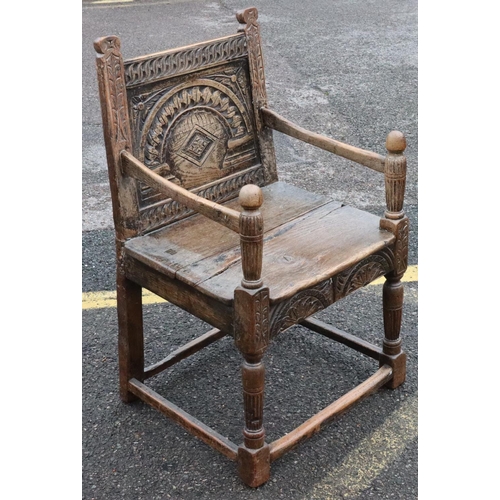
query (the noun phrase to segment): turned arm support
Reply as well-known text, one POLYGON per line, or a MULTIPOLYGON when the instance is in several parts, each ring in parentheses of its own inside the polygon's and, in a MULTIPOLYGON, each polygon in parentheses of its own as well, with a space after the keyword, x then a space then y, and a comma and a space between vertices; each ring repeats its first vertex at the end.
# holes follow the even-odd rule
POLYGON ((393 131, 388 134, 386 141, 387 155, 385 161, 385 188, 387 209, 385 213, 385 218, 392 220, 399 220, 404 218, 403 204, 406 181, 406 173, 407 163, 404 154, 406 147, 406 140, 404 134, 398 131, 393 131))
POLYGON ((335 154, 379 172, 384 172, 385 158, 379 154, 349 145, 307 130, 293 123, 271 110, 263 107, 260 109, 265 125, 270 128, 335 154))
POLYGON ((121 157, 123 173, 138 180, 185 206, 213 220, 238 233, 240 232, 240 212, 208 200, 193 193, 162 177, 151 170, 127 151, 121 151, 121 157))
POLYGON ((264 228, 263 217, 259 209, 263 202, 263 197, 261 189, 255 185, 250 184, 245 186, 240 190, 239 199, 240 204, 243 208, 240 218, 240 235, 241 257, 243 275, 242 286, 247 289, 255 289, 260 288, 263 284, 261 277, 263 254, 263 238, 264 228))

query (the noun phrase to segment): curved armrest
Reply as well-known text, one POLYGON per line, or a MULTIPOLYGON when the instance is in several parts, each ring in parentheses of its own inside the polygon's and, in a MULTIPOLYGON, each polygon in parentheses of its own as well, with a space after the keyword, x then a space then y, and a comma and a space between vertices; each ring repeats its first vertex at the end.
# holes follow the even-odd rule
POLYGON ((384 172, 384 168, 385 160, 384 156, 334 140, 324 136, 307 130, 289 121, 275 112, 263 107, 261 111, 265 125, 268 127, 305 142, 348 159, 382 173, 384 172))
POLYGON ((199 196, 185 189, 155 173, 147 167, 130 153, 124 150, 120 154, 122 165, 123 173, 140 181, 185 206, 213 220, 238 233, 240 230, 239 226, 240 212, 199 196))

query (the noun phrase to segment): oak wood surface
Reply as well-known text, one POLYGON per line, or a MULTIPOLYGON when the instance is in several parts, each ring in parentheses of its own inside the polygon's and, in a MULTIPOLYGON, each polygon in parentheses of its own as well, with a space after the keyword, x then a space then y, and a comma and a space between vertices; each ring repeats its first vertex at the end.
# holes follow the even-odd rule
MULTIPOLYGON (((395 239, 391 233, 378 230, 379 217, 347 206, 342 206, 337 202, 329 202, 264 234, 264 247, 262 276, 265 284, 269 286, 271 303, 286 299, 300 290, 311 287, 360 261, 365 257, 391 244, 395 239)), ((207 259, 199 265, 208 270, 206 280, 198 284, 198 289, 229 304, 232 299, 232 290, 239 282, 241 274, 237 250, 226 252, 217 259, 207 259)))
MULTIPOLYGON (((127 87, 131 87, 143 83, 146 79, 145 74, 151 77, 147 80, 151 82, 152 66, 161 64, 161 59, 170 55, 174 56, 185 51, 200 52, 207 48, 207 45, 212 45, 216 43, 230 42, 236 38, 241 38, 241 34, 232 34, 212 40, 174 48, 126 59, 124 62, 126 71, 128 75, 127 87), (142 72, 142 78, 138 77, 142 72)), ((177 75, 190 72, 192 68, 187 65, 183 66, 170 69, 170 75, 173 73, 177 75)), ((215 65, 220 64, 220 59, 214 58, 213 62, 206 60, 202 67, 206 68, 215 65)), ((162 80, 169 74, 167 70, 165 69, 155 77, 162 80)), ((231 58, 226 56, 225 61, 231 58)))
POLYGON ((218 300, 204 294, 195 288, 175 279, 172 279, 163 273, 159 272, 143 263, 131 258, 126 261, 125 266, 128 278, 175 305, 194 315, 212 326, 219 329, 225 333, 232 334, 233 330, 233 312, 232 308, 218 300))
POLYGON ((223 225, 232 231, 239 232, 239 213, 232 209, 198 196, 191 192, 164 178, 148 168, 131 154, 124 150, 121 155, 124 171, 130 176, 163 193, 166 197, 170 198, 216 222, 223 225))
MULTIPOLYGON (((200 215, 195 215, 184 220, 127 242, 126 247, 127 254, 165 273, 170 277, 175 277, 183 281, 196 284, 206 279, 207 273, 203 261, 207 258, 214 266, 220 265, 225 266, 225 259, 240 259, 239 235, 200 215)), ((277 182, 262 188, 264 199, 261 209, 264 220, 264 231, 269 231, 285 223, 291 218, 297 217, 332 200, 325 196, 313 194, 282 182, 277 182)), ((234 199, 224 204, 227 208, 243 211, 238 200, 234 199)))
POLYGON ((232 460, 237 460, 237 446, 229 440, 180 408, 140 382, 135 379, 131 379, 128 384, 131 392, 182 426, 189 432, 197 437, 232 460))
POLYGON ((269 127, 280 132, 338 155, 370 168, 379 172, 384 172, 384 168, 385 158, 379 154, 359 148, 350 145, 307 130, 295 124, 281 116, 277 113, 267 108, 262 108, 261 112, 264 118, 264 123, 269 127))
POLYGON ((392 368, 387 365, 383 365, 379 370, 369 378, 309 419, 291 432, 271 443, 270 447, 271 461, 274 461, 306 439, 318 432, 322 427, 333 419, 349 409, 353 405, 374 392, 387 382, 392 377, 392 368))
MULTIPOLYGON (((271 186, 263 188, 264 244, 262 277, 271 290, 271 302, 285 299, 298 290, 312 286, 385 247, 391 245, 395 238, 393 234, 379 229, 379 217, 325 198, 304 195, 304 203, 298 203, 295 210, 287 213, 286 202, 291 206, 301 192, 298 188, 290 188, 281 182, 278 190, 273 191, 271 186), (266 214, 269 209, 271 223, 268 228, 266 214), (266 193, 271 193, 266 202, 266 193)), ((241 280, 241 253, 237 238, 232 238, 202 219, 194 217, 182 223, 170 226, 155 233, 131 240, 126 246, 126 253, 168 276, 196 286, 202 293, 228 304, 232 303, 234 290, 241 280)))
POLYGON ((405 381, 406 355, 401 348, 401 324, 403 300, 402 277, 408 262, 408 220, 403 210, 406 177, 405 136, 396 130, 387 136, 385 157, 304 129, 268 108, 263 55, 257 9, 253 6, 237 13, 238 34, 123 61, 119 37, 102 37, 94 43, 117 246, 117 302, 119 333, 120 394, 125 403, 140 398, 231 459, 237 460, 240 477, 249 486, 258 487, 270 478, 270 464, 358 401, 385 384, 392 390, 405 381), (379 361, 380 368, 374 375, 283 437, 268 445, 264 425, 265 353, 273 337, 297 323, 379 361), (142 382, 228 334, 242 355, 241 371, 244 417, 242 443, 239 447, 143 384, 142 382), (383 218, 278 181, 273 138, 273 129, 385 174, 386 210, 383 218), (141 288, 147 289, 215 327, 145 369, 141 288), (384 337, 382 349, 315 319, 310 316, 383 275, 387 278, 383 290, 384 337))

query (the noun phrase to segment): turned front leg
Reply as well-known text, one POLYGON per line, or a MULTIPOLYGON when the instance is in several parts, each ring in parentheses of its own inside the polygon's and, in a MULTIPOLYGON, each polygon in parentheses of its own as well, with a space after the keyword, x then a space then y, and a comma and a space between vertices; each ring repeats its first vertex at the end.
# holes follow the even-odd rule
POLYGON ((404 382, 406 377, 406 353, 403 352, 401 347, 402 343, 400 333, 402 320, 403 300, 403 296, 404 288, 399 275, 395 276, 392 273, 386 276, 386 281, 383 286, 383 313, 384 329, 383 354, 380 364, 389 364, 393 369, 393 378, 385 385, 393 390, 404 382))
POLYGON ((269 291, 263 284, 261 276, 263 248, 263 220, 259 210, 263 200, 262 193, 259 187, 254 185, 248 185, 241 188, 239 200, 244 210, 240 216, 240 232, 243 279, 240 286, 236 288, 234 296, 235 326, 234 336, 236 345, 242 354, 243 360, 241 371, 242 377, 245 424, 243 431, 243 443, 238 450, 238 468, 241 479, 249 486, 256 487, 266 482, 270 476, 270 453, 269 446, 265 441, 265 433, 263 421, 265 370, 262 358, 269 342, 269 291))
POLYGON ((408 261, 408 220, 403 210, 403 204, 406 179, 406 159, 403 153, 406 147, 406 140, 403 134, 397 131, 389 132, 386 143, 388 153, 385 160, 385 188, 387 209, 381 222, 380 227, 393 233, 396 238, 394 246, 394 270, 386 276, 386 281, 383 287, 383 306, 384 328, 383 355, 380 360, 381 364, 389 364, 393 369, 393 378, 388 382, 387 387, 396 388, 404 382, 406 375, 406 354, 402 351, 400 333, 402 320, 403 300, 403 286, 401 279, 407 267, 408 261))
POLYGON ((251 356, 243 354, 244 358, 241 369, 242 373, 243 395, 245 419, 245 425, 243 433, 244 439, 244 444, 247 448, 255 450, 260 448, 264 445, 265 433, 263 423, 263 407, 264 393, 265 371, 262 361, 262 356, 251 356))
POLYGON ((241 369, 243 392, 243 399, 245 423, 243 431, 243 443, 238 449, 238 468, 241 479, 249 486, 256 487, 266 482, 270 476, 270 451, 269 446, 265 441, 265 434, 263 413, 264 401, 265 370, 262 358, 269 341, 269 290, 264 287, 256 289, 246 289, 239 286, 235 291, 234 301, 235 307, 235 344, 242 354, 243 360, 241 369))
POLYGON ((404 290, 403 285, 399 277, 395 277, 388 275, 383 286, 383 313, 384 331, 385 335, 383 343, 383 352, 388 355, 393 356, 401 353, 401 339, 400 334, 402 319, 403 297, 404 290))

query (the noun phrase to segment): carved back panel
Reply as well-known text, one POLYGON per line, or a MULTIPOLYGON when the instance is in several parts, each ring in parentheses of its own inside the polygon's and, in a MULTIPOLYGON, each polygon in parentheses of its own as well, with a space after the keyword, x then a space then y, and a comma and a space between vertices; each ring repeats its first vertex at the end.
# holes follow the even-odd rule
MULTIPOLYGON (((236 197, 242 186, 251 183, 262 186, 277 180, 272 135, 262 124, 257 108, 267 104, 259 30, 255 9, 248 9, 237 16, 245 25, 237 34, 181 48, 123 61, 131 152, 147 166, 164 177, 206 198, 220 202, 236 197)), ((189 215, 190 211, 138 182, 137 197, 139 221, 138 233, 147 232, 189 215)))

